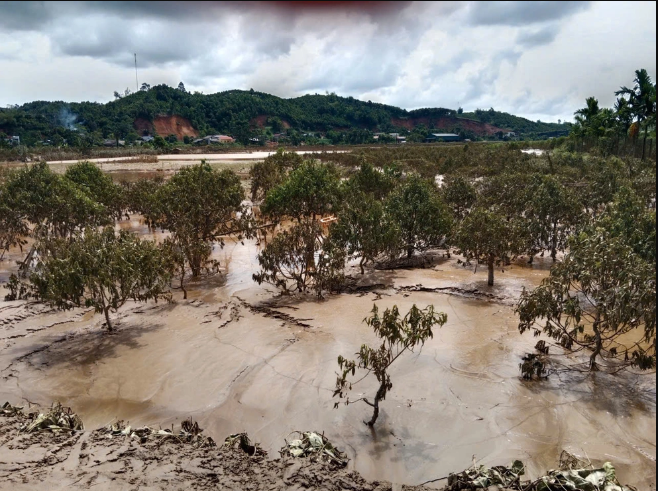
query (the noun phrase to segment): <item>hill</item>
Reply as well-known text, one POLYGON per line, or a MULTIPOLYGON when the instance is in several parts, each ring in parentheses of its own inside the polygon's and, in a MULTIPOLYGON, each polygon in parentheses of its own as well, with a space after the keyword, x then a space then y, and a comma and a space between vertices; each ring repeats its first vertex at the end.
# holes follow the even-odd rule
POLYGON ((503 113, 484 111, 460 115, 455 110, 442 108, 427 108, 408 111, 397 107, 330 94, 322 95, 317 94, 285 99, 261 92, 233 90, 213 94, 191 93, 183 89, 161 85, 123 96, 105 104, 89 102, 75 103, 37 101, 0 110, 0 131, 8 135, 18 135, 23 143, 30 145, 45 140, 51 140, 55 145, 64 140, 74 145, 83 136, 93 137, 94 141, 104 138, 134 139, 145 134, 176 135, 179 139, 217 133, 231 134, 240 142, 248 142, 249 138, 265 132, 276 133, 289 129, 293 132, 352 132, 357 140, 363 130, 384 132, 409 131, 419 128, 423 130, 461 131, 464 137, 490 137, 514 130, 521 136, 534 136, 551 131, 566 133, 570 129, 568 125, 537 123, 503 113))

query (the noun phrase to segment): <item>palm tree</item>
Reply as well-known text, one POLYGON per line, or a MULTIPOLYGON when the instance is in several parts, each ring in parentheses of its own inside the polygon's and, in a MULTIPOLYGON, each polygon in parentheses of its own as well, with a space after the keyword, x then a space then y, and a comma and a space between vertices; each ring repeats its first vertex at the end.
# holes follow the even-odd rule
POLYGON ((598 100, 594 97, 590 97, 586 99, 586 107, 580 109, 575 112, 576 128, 579 134, 583 135, 595 132, 592 128, 593 120, 599 115, 600 111, 598 100))
POLYGON ((634 117, 640 125, 644 125, 644 136, 642 158, 644 161, 645 157, 646 143, 649 127, 655 125, 656 117, 656 87, 646 69, 638 69, 635 73, 634 85, 632 89, 624 86, 614 93, 618 96, 628 96, 628 102, 632 110, 634 117))

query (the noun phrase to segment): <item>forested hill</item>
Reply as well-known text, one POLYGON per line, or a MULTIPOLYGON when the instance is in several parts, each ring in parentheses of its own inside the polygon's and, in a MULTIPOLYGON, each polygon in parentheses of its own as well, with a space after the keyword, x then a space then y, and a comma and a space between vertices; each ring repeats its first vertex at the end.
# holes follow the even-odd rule
POLYGON ((301 132, 317 132, 363 130, 388 132, 437 129, 451 131, 460 131, 467 137, 491 137, 502 132, 515 131, 521 136, 534 137, 551 132, 564 134, 569 131, 569 125, 537 123, 521 118, 489 110, 461 115, 452 109, 430 108, 409 111, 391 106, 334 95, 306 95, 298 98, 286 99, 260 92, 234 90, 212 94, 190 93, 181 86, 177 89, 160 84, 132 94, 116 95, 118 99, 105 104, 89 102, 75 103, 37 101, 0 110, 0 133, 20 136, 22 142, 29 145, 45 139, 74 141, 84 135, 92 135, 97 138, 142 136, 144 121, 153 121, 157 116, 177 115, 187 119, 198 135, 220 133, 229 134, 242 141, 265 131, 276 133, 289 128, 301 132))

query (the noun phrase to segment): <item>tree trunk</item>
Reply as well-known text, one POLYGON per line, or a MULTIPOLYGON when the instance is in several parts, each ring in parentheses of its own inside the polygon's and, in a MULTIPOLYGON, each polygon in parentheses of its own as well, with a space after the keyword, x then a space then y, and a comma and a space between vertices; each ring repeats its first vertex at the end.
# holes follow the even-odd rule
POLYGON ((107 325, 108 332, 112 332, 113 331, 113 327, 110 320, 109 313, 109 306, 105 306, 103 309, 107 325))
POLYGON ((187 291, 184 285, 185 273, 184 266, 183 264, 182 268, 180 284, 182 290, 184 294, 184 300, 188 299, 187 298, 187 291))
POLYGON ((648 133, 648 128, 645 127, 645 133, 643 141, 642 158, 643 162, 645 160, 646 150, 646 145, 648 133))
POLYGON ((557 231, 558 223, 559 222, 555 221, 553 227, 552 241, 551 248, 551 257, 554 263, 555 261, 556 263, 557 247, 557 231))
POLYGON ((385 376, 382 382, 375 397, 374 403, 372 404, 373 410, 373 415, 370 421, 365 423, 368 427, 373 427, 377 420, 380 412, 379 405, 380 401, 385 397, 386 391, 386 378, 385 376))
POLYGON ((362 257, 360 263, 359 263, 361 274, 362 275, 364 275, 365 272, 364 267, 365 257, 362 257))
POLYGON ((595 346, 594 351, 590 357, 590 371, 598 371, 598 366, 596 362, 597 357, 600 355, 603 349, 603 345, 602 338, 599 326, 600 324, 600 318, 598 312, 596 318, 596 319, 593 325, 593 329, 595 334, 595 346))
POLYGON ((494 272, 495 258, 494 254, 490 253, 488 257, 488 285, 493 287, 494 283, 494 272))
POLYGON ((413 251, 414 249, 412 245, 408 245, 410 246, 407 246, 407 259, 411 259, 413 255, 413 251))

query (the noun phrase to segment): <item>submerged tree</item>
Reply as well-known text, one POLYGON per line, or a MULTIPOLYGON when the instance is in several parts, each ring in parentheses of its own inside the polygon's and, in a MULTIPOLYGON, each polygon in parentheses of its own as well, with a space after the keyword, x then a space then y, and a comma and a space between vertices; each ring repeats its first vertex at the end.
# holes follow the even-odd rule
POLYGON ((308 219, 316 220, 327 214, 336 213, 340 205, 340 177, 336 166, 329 164, 317 163, 313 161, 306 161, 290 173, 285 181, 268 193, 261 209, 263 214, 272 216, 276 219, 289 218, 297 220, 308 219))
POLYGON ((65 178, 74 183, 83 190, 95 201, 105 206, 108 211, 114 218, 119 219, 123 216, 123 211, 125 207, 123 197, 123 191, 121 187, 113 182, 109 176, 101 171, 96 165, 90 162, 84 161, 68 167, 64 175, 65 178))
POLYGON ((513 224, 509 222, 499 213, 482 208, 476 208, 462 221, 455 238, 455 243, 465 257, 467 262, 474 260, 476 264, 483 262, 487 264, 488 272, 488 286, 494 286, 494 272, 496 264, 507 259, 514 249, 515 234, 513 224))
MULTIPOLYGON (((436 326, 442 327, 447 321, 447 315, 443 313, 437 313, 432 305, 422 310, 414 305, 404 317, 400 315, 397 306, 385 310, 381 318, 378 309, 375 304, 369 317, 364 320, 368 326, 372 328, 377 336, 382 340, 382 344, 377 348, 373 348, 367 345, 362 345, 358 353, 356 361, 347 359, 342 356, 338 356, 338 364, 341 371, 338 375, 333 396, 345 400, 346 405, 362 401, 374 409, 372 417, 366 424, 371 427, 376 423, 380 412, 380 405, 393 386, 389 372, 391 365, 406 352, 413 352, 416 347, 422 347, 427 340, 433 337, 432 329, 436 326), (354 385, 362 381, 370 374, 374 375, 380 385, 372 402, 365 397, 352 401, 347 397, 354 385), (350 380, 356 377, 357 370, 363 370, 367 373, 355 381, 350 380)), ((336 402, 334 408, 338 407, 340 403, 336 402)))
POLYGON ((392 222, 396 224, 399 231, 398 243, 400 252, 405 253, 408 260, 412 257, 415 251, 424 251, 444 245, 447 237, 451 233, 452 221, 450 211, 443 202, 433 184, 417 175, 412 175, 386 199, 386 209, 392 222))
POLYGON ((353 189, 348 195, 345 203, 335 222, 330 226, 330 237, 334 242, 345 250, 349 258, 360 258, 359 267, 363 275, 365 271, 364 266, 375 261, 378 257, 395 252, 397 248, 398 231, 385 212, 383 203, 372 196, 353 189))
POLYGON ((22 247, 27 244, 26 238, 29 233, 28 223, 24 220, 21 212, 13 207, 5 186, 0 182, 0 261, 11 247, 22 247))
POLYGON ((235 234, 240 239, 251 236, 251 221, 247 208, 243 205, 244 193, 239 177, 231 170, 217 171, 204 162, 201 164, 183 169, 176 174, 158 190, 157 205, 157 225, 171 232, 173 240, 185 256, 193 277, 198 277, 206 266, 211 255, 213 243, 217 243, 223 248, 225 236, 235 234))
POLYGON ((263 200, 271 190, 283 183, 286 179, 288 173, 297 168, 303 163, 303 158, 298 154, 294 152, 286 152, 280 148, 276 153, 267 157, 264 161, 256 163, 250 170, 251 186, 251 197, 252 201, 263 200))
POLYGON ((39 262, 30 277, 31 295, 60 309, 69 309, 82 306, 93 307, 98 312, 104 314, 109 332, 114 329, 108 313, 115 312, 129 300, 144 302, 151 299, 168 298, 169 267, 155 242, 140 239, 132 233, 122 231, 117 235, 111 226, 101 230, 90 228, 75 234, 70 241, 56 239, 40 245, 39 262))
POLYGON ((287 292, 294 290, 298 292, 305 292, 312 288, 319 297, 325 291, 336 287, 342 282, 345 259, 344 250, 324 238, 322 224, 312 221, 302 221, 291 228, 276 235, 258 256, 258 262, 262 270, 252 276, 258 284, 269 283, 287 292))
POLYGON ((46 163, 39 163, 30 167, 26 167, 17 172, 10 174, 5 184, 7 198, 4 204, 20 215, 20 219, 32 225, 32 235, 40 237, 66 237, 88 226, 106 225, 111 221, 106 207, 96 201, 75 183, 52 172, 46 163))
POLYGON ((656 367, 656 288, 655 263, 651 264, 639 257, 622 237, 611 236, 608 231, 597 224, 575 236, 569 241, 569 251, 564 260, 553 266, 549 275, 539 287, 530 292, 524 290, 516 310, 520 317, 519 329, 521 333, 531 330, 537 337, 543 332, 567 349, 579 351, 590 350, 589 366, 590 370, 597 370, 599 358, 616 362, 616 367, 633 366, 644 370, 656 367))
POLYGON ((548 249, 551 257, 556 262, 557 252, 565 250, 567 241, 582 218, 582 208, 575 194, 565 187, 554 176, 536 176, 529 188, 527 208, 524 213, 531 241, 529 254, 532 258, 537 252, 548 249))
POLYGON ((474 185, 464 178, 458 175, 458 177, 448 178, 441 190, 441 194, 445 202, 452 208, 454 217, 458 220, 462 220, 475 203, 477 199, 477 191, 474 185))

